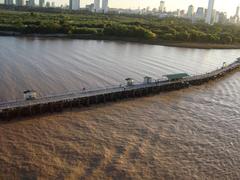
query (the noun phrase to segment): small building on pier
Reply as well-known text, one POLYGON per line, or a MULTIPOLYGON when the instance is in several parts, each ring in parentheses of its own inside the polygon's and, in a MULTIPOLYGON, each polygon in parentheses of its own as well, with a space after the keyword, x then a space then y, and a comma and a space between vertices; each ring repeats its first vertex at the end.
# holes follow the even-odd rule
POLYGON ((152 83, 152 77, 146 76, 144 78, 144 84, 148 84, 152 83))
POLYGON ((127 86, 133 86, 134 84, 134 80, 131 78, 127 78, 125 79, 127 83, 127 86))
POLYGON ((37 98, 37 92, 33 90, 27 90, 23 92, 24 96, 24 99, 27 100, 33 100, 37 98))
POLYGON ((165 76, 168 80, 169 81, 175 81, 180 80, 184 78, 188 77, 190 76, 186 73, 179 73, 177 74, 172 74, 164 75, 164 78, 165 76))

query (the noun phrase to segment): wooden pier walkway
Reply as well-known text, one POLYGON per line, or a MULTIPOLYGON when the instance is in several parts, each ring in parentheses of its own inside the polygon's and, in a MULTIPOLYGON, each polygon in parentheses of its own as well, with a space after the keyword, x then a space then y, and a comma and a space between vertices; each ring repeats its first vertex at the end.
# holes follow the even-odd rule
POLYGON ((86 90, 77 92, 73 92, 64 94, 45 97, 38 98, 34 100, 22 100, 7 102, 0 103, 0 120, 5 119, 18 118, 16 117, 26 116, 45 113, 48 112, 57 112, 61 111, 65 108, 80 107, 89 106, 90 104, 94 104, 103 103, 120 99, 128 98, 133 97, 138 97, 150 94, 180 89, 188 87, 192 85, 199 85, 204 83, 218 78, 223 76, 228 73, 240 67, 240 57, 236 61, 229 65, 220 69, 201 75, 191 76, 175 81, 157 80, 157 81, 145 84, 143 83, 139 84, 135 84, 131 86, 124 86, 112 87, 104 89, 93 90, 89 91, 86 90))

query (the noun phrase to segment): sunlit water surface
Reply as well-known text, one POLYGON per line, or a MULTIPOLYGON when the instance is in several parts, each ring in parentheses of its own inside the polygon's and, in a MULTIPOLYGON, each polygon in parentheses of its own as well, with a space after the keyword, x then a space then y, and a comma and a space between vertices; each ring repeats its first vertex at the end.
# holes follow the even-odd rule
MULTIPOLYGON (((0 124, 0 179, 34 179, 38 178, 47 179, 107 179, 111 178, 118 179, 240 179, 240 107, 240 72, 235 72, 220 80, 196 87, 168 93, 164 93, 154 96, 124 101, 97 106, 80 110, 76 109, 58 114, 19 120, 0 124)), ((64 40, 29 39, 0 37, 0 96, 3 100, 8 99, 21 98, 21 91, 27 88, 33 88, 44 94, 51 92, 61 92, 86 87, 91 88, 107 86, 117 84, 127 77, 132 77, 141 82, 143 76, 148 75, 157 78, 166 73, 185 72, 192 74, 207 72, 221 66, 222 61, 232 62, 238 55, 238 50, 196 50, 135 44, 98 41, 64 40)))
POLYGON ((122 84, 127 77, 135 78, 135 81, 142 82, 144 76, 150 76, 157 79, 161 78, 164 74, 186 72, 191 75, 204 73, 213 70, 222 66, 223 62, 232 62, 240 55, 239 50, 205 50, 182 48, 166 47, 133 43, 98 41, 50 39, 28 38, 0 37, 0 101, 16 99, 22 98, 22 91, 29 89, 34 89, 42 96, 46 95, 63 93, 68 91, 85 89, 92 89, 122 84))

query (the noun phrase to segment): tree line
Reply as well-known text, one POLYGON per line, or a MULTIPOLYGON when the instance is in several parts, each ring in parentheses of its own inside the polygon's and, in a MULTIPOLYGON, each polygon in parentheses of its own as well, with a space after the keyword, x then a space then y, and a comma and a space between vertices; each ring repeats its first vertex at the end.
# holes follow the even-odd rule
POLYGON ((22 12, 4 11, 0 13, 0 31, 9 31, 18 32, 24 34, 70 34, 84 34, 97 36, 120 37, 133 38, 149 40, 169 41, 188 42, 220 43, 229 44, 236 43, 240 43, 240 27, 237 25, 230 25, 216 24, 212 26, 206 24, 200 21, 194 24, 188 20, 179 18, 169 18, 161 19, 150 16, 136 16, 118 15, 114 14, 110 15, 97 14, 82 14, 48 13, 22 12))

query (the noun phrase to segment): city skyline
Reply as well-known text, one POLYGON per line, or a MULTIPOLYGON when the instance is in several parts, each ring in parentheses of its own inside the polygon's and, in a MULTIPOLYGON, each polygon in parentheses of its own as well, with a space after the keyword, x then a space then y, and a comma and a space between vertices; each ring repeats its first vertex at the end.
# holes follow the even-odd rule
MULTIPOLYGON (((152 1, 146 0, 130 0, 132 1, 126 0, 121 0, 121 3, 117 0, 109 0, 109 7, 112 8, 123 8, 127 9, 132 8, 130 9, 144 8, 148 6, 151 8, 158 8, 160 5, 160 0, 150 0, 152 1)), ((192 4, 197 10, 197 7, 202 7, 207 8, 208 6, 208 0, 178 0, 176 3, 176 0, 165 0, 167 11, 173 11, 177 9, 182 9, 187 10, 189 5, 191 5, 192 4)), ((228 16, 233 16, 236 12, 236 7, 240 5, 240 0, 230 0, 231 2, 224 0, 216 0, 215 3, 214 9, 221 11, 227 12, 228 16)), ((69 1, 69 0, 49 0, 49 2, 55 2, 56 5, 62 5, 60 4, 67 5, 69 1)), ((80 5, 81 7, 85 7, 86 5, 94 2, 94 0, 80 0, 80 5)), ((0 0, 1 4, 5 0, 0 0)), ((37 4, 39 0, 36 0, 37 4)))

